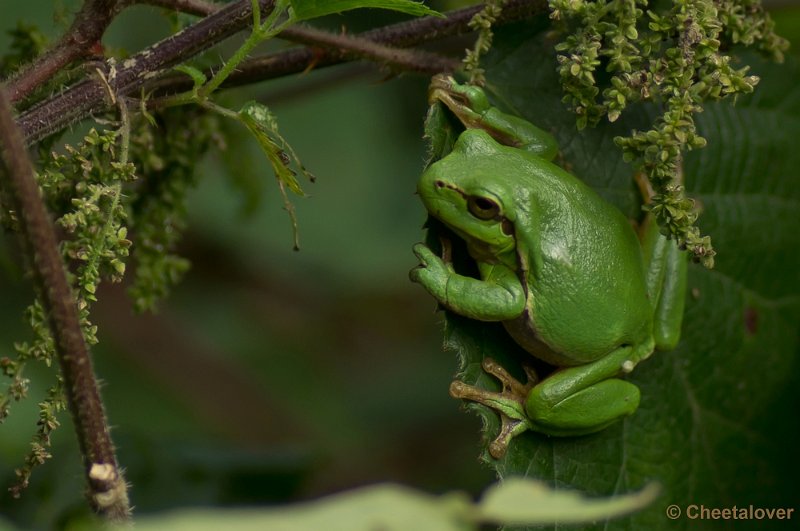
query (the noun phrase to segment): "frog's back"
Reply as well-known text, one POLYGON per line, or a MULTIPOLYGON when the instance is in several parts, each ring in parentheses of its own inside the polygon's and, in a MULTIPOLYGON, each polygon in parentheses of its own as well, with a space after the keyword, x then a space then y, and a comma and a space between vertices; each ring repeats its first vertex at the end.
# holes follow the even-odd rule
POLYGON ((508 330, 521 345, 546 361, 560 366, 581 364, 597 359, 624 344, 633 344, 643 341, 650 332, 652 316, 646 293, 645 274, 640 245, 633 229, 622 213, 582 182, 557 166, 537 158, 531 158, 528 174, 533 193, 519 198, 527 204, 517 204, 522 231, 518 231, 518 248, 527 262, 528 303, 525 315, 514 321, 505 323, 508 330))

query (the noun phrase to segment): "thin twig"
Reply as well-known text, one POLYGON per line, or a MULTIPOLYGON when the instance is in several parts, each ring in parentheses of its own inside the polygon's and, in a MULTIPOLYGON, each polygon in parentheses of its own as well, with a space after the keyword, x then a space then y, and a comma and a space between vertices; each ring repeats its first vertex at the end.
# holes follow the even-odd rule
POLYGON ((13 104, 28 96, 37 87, 44 83, 65 66, 87 55, 90 48, 99 41, 112 20, 127 3, 127 0, 86 0, 76 15, 70 28, 51 48, 21 70, 7 82, 7 90, 13 104))
POLYGON ((126 521, 130 514, 126 485, 118 466, 88 348, 81 330, 78 310, 59 251, 55 229, 42 199, 32 166, 20 131, 14 122, 13 109, 4 87, 0 87, 0 140, 5 177, 0 183, 11 198, 20 220, 39 293, 48 318, 65 385, 65 390, 84 462, 90 504, 95 511, 113 521, 126 521))

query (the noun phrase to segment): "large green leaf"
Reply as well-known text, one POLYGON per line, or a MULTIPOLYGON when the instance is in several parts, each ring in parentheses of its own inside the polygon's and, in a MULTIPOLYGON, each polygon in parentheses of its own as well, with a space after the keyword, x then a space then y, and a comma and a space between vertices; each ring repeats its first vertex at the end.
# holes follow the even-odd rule
MULTIPOLYGON (((675 351, 659 353, 637 367, 630 379, 642 389, 641 407, 632 417, 590 437, 550 438, 529 432, 515 439, 505 457, 497 462, 484 451, 483 458, 502 476, 524 475, 546 480, 556 487, 573 488, 598 496, 629 492, 655 480, 663 485, 663 494, 653 506, 631 518, 597 524, 586 529, 705 529, 731 525, 723 520, 696 521, 684 517, 689 505, 711 507, 790 507, 797 501, 791 488, 799 470, 794 448, 798 435, 798 395, 793 361, 798 349, 798 323, 800 319, 800 186, 800 68, 794 63, 776 65, 749 54, 736 55, 763 79, 753 96, 736 102, 708 105, 698 119, 699 130, 709 140, 706 148, 689 154, 684 165, 688 193, 702 203, 701 229, 712 236, 719 254, 715 270, 691 266, 688 299, 681 344, 675 351), (664 511, 674 503, 684 515, 670 521, 664 511)), ((640 200, 632 179, 633 169, 624 163, 612 137, 645 128, 656 113, 643 105, 613 124, 604 123, 594 130, 576 131, 574 117, 561 104, 552 39, 534 29, 513 28, 499 34, 488 62, 488 87, 497 103, 555 134, 562 148, 559 162, 631 217, 640 215, 640 200)), ((530 355, 519 349, 499 325, 483 324, 448 315, 446 345, 458 351, 463 362, 463 378, 467 383, 497 389, 497 383, 481 372, 480 360, 489 355, 520 375, 519 361, 530 355)), ((496 414, 480 406, 469 405, 483 417, 487 441, 496 435, 499 423, 496 414)), ((786 529, 786 521, 760 521, 762 526, 786 529)))
MULTIPOLYGON (((478 503, 472 503, 464 493, 457 492, 438 496, 429 495, 395 484, 376 485, 342 493, 318 500, 282 507, 239 509, 191 509, 137 519, 136 529, 167 531, 191 530, 196 531, 224 529, 234 531, 258 530, 303 531, 321 530, 334 531, 408 531, 468 531, 478 529, 481 524, 519 522, 533 523, 550 522, 559 519, 570 522, 582 522, 627 514, 649 504, 658 490, 653 484, 637 493, 605 499, 587 499, 574 492, 549 489, 540 482, 528 479, 516 479, 492 485, 478 503)), ((5 530, 0 519, 0 530, 5 530)))

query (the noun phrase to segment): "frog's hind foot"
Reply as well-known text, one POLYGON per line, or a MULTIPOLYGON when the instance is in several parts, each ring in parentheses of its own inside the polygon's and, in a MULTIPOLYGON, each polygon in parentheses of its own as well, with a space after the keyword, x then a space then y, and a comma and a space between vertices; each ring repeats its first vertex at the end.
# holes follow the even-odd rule
POLYGON ((460 381, 452 381, 450 388, 450 396, 479 403, 497 411, 501 418, 501 428, 499 434, 489 446, 489 453, 496 459, 500 459, 505 455, 510 440, 517 435, 532 428, 525 411, 525 400, 536 381, 536 377, 532 370, 526 367, 526 373, 529 379, 528 383, 523 384, 510 375, 507 371, 491 358, 485 358, 482 363, 483 370, 492 375, 500 381, 503 388, 501 392, 493 392, 466 384, 460 381))

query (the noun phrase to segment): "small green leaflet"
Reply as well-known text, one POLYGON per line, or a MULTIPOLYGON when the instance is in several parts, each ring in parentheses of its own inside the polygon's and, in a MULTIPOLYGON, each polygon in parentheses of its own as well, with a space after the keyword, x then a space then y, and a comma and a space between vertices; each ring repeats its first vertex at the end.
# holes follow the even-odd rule
POLYGON ((242 123, 252 132, 270 162, 277 178, 287 186, 294 193, 301 196, 305 195, 296 177, 296 172, 290 168, 290 163, 295 162, 302 172, 311 178, 302 166, 294 152, 278 132, 275 118, 266 106, 254 101, 245 103, 239 113, 242 123))
POLYGON ((255 137, 270 163, 277 179, 285 208, 289 215, 294 235, 294 249, 299 250, 298 227, 294 207, 288 197, 285 188, 288 187, 291 191, 300 196, 306 196, 296 177, 297 172, 292 169, 292 165, 311 181, 314 182, 314 176, 307 171, 292 148, 278 132, 276 120, 267 107, 255 101, 251 101, 244 104, 238 115, 240 120, 255 137))
POLYGON ((359 8, 373 8, 394 10, 415 16, 442 16, 438 12, 431 9, 422 3, 409 0, 290 0, 291 6, 294 13, 294 17, 297 21, 309 19, 359 8))

